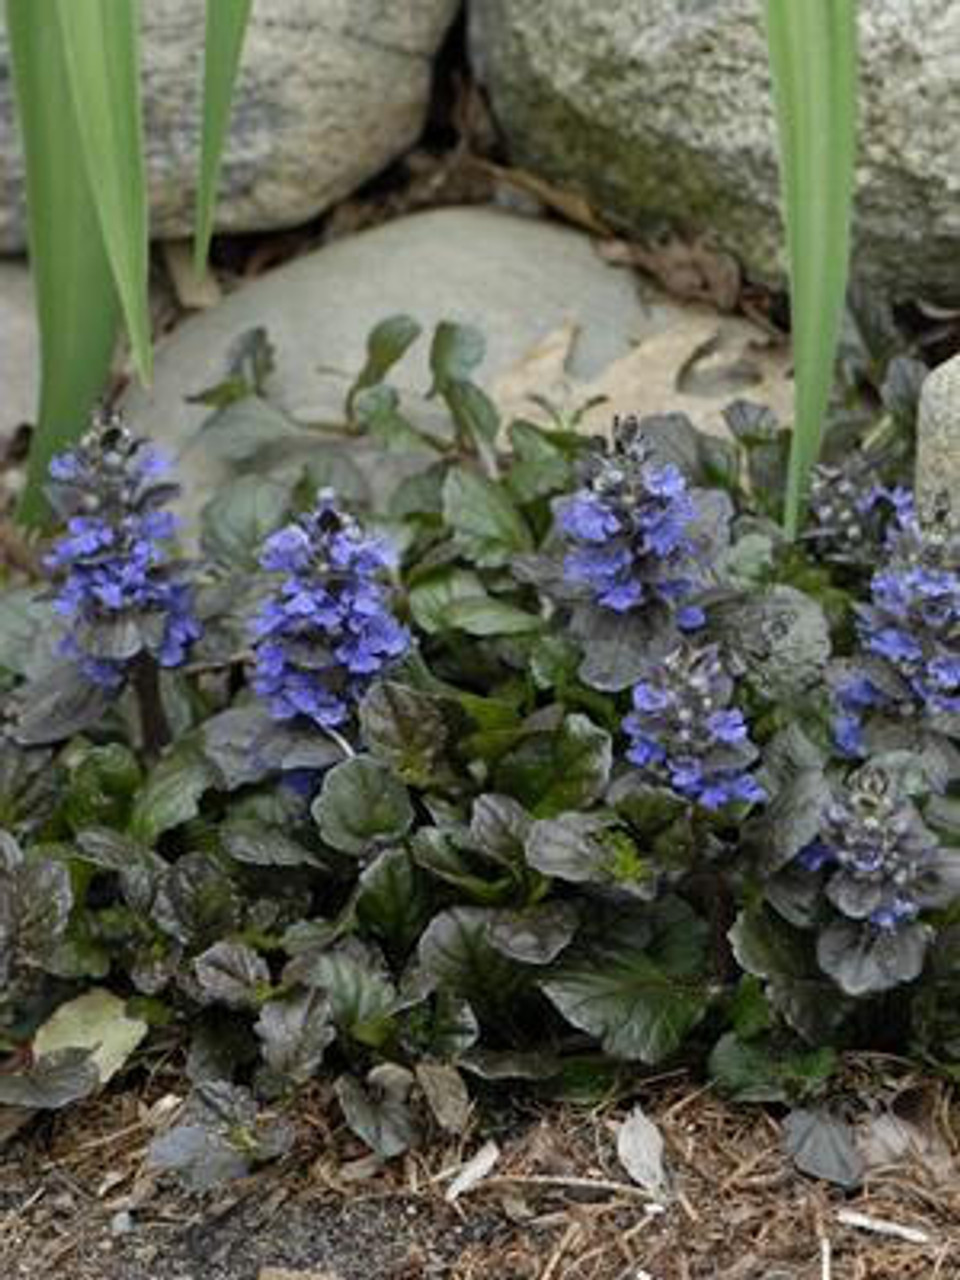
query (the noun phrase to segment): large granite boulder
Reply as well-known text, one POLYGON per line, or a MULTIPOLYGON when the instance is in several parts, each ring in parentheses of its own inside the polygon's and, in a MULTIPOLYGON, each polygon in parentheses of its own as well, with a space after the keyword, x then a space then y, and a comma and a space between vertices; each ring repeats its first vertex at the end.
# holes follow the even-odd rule
POLYGON ((24 264, 17 262, 0 262, 0 389, 0 438, 8 436, 21 424, 35 420, 39 366, 39 343, 34 307, 33 287, 29 272, 24 264))
MULTIPOLYGON (((240 70, 231 131, 222 176, 216 226, 221 230, 252 231, 292 225, 307 220, 359 186, 411 146, 423 126, 430 90, 432 59, 459 6, 459 0, 421 0, 400 5, 381 0, 255 0, 240 70)), ((142 57, 153 233, 161 238, 191 233, 199 138, 206 0, 151 0, 143 6, 142 57)), ((7 39, 0 21, 0 251, 11 252, 24 247, 23 168, 14 119, 7 39)))
MULTIPOLYGON (((475 66, 488 86, 515 163, 582 192, 615 226, 646 233, 666 222, 716 234, 762 279, 781 275, 783 235, 779 217, 775 142, 761 5, 757 0, 499 0, 471 0, 471 46, 475 66)), ((910 0, 868 0, 859 6, 862 55, 862 107, 856 271, 901 294, 960 295, 960 0, 929 5, 910 0)))

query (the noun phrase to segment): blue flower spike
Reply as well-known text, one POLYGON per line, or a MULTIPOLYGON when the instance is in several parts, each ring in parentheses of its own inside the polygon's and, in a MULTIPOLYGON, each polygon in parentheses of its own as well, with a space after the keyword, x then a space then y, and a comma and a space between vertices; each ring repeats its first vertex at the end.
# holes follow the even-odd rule
POLYGON ((759 756, 741 711, 730 704, 735 684, 724 667, 716 645, 698 648, 688 643, 676 649, 633 688, 633 710, 622 723, 631 743, 625 756, 655 784, 667 786, 679 796, 714 812, 734 803, 762 803, 767 795, 749 770, 759 756))
POLYGON ((697 526, 700 516, 697 503, 681 471, 674 464, 655 460, 642 433, 624 433, 615 439, 612 452, 594 463, 584 485, 558 506, 558 529, 570 545, 564 560, 564 577, 569 585, 588 591, 596 605, 620 615, 657 605, 669 609, 681 630, 693 631, 704 624, 703 612, 690 598, 702 587, 701 550, 697 526))
POLYGON ((161 668, 182 666, 201 631, 192 607, 192 593, 184 564, 172 558, 170 545, 177 532, 177 518, 163 507, 179 492, 170 479, 170 464, 149 441, 130 432, 117 416, 101 416, 75 448, 51 459, 47 494, 54 511, 65 522, 65 531, 44 562, 59 583, 53 604, 68 628, 61 648, 90 681, 106 689, 119 691, 142 658, 153 659, 161 668))
POLYGON ((323 730, 334 730, 350 719, 355 705, 373 679, 408 651, 411 636, 392 614, 385 577, 394 560, 386 541, 366 534, 353 518, 339 509, 332 491, 319 492, 315 508, 266 539, 260 556, 263 569, 283 576, 254 621, 255 667, 253 686, 276 720, 291 720, 301 716, 323 730))

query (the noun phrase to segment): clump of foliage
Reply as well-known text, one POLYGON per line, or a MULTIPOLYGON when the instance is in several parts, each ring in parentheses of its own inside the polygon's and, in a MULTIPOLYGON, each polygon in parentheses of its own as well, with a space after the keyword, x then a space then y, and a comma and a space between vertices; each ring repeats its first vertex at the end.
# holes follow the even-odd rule
POLYGON ((50 1012, 96 983, 181 1038, 195 1094, 185 1119, 156 1145, 155 1157, 202 1187, 283 1151, 292 1134, 263 1110, 320 1072, 333 1072, 346 1121, 385 1159, 410 1147, 429 1126, 456 1129, 468 1111, 467 1079, 519 1078, 544 1091, 602 1092, 618 1075, 682 1059, 702 1062, 737 1097, 800 1102, 826 1089, 838 1048, 897 1046, 953 1070, 958 1058, 958 903, 956 542, 948 523, 920 519, 897 482, 900 455, 853 453, 849 474, 821 473, 810 539, 789 545, 769 516, 770 475, 784 464, 783 440, 766 410, 740 403, 728 411, 732 440, 704 437, 678 416, 618 423, 609 443, 586 436, 572 419, 504 423, 472 377, 484 349, 475 330, 443 323, 432 338, 430 394, 414 417, 386 379, 420 332, 407 316, 377 326, 340 426, 302 426, 269 404, 270 348, 256 333, 234 351, 226 382, 201 394, 212 410, 198 441, 224 463, 226 479, 202 516, 199 553, 189 562, 170 557, 169 488, 148 445, 109 421, 53 468, 51 495, 68 524, 49 561, 61 585, 22 589, 0 616, 6 711, 0 749, 0 929, 2 1100, 58 1107, 98 1085, 89 1048, 34 1052, 50 1012), (881 568, 866 544, 891 548, 881 568))

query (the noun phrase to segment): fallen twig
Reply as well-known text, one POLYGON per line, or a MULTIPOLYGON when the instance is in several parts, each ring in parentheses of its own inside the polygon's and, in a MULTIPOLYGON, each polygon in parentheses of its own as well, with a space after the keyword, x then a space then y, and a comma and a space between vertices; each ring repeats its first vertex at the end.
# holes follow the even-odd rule
POLYGON ((487 1190, 510 1186, 539 1187, 544 1189, 573 1190, 603 1194, 618 1194, 649 1201, 655 1199, 643 1188, 626 1183, 609 1180, 545 1175, 511 1175, 505 1174, 487 1178, 470 1190, 487 1190))
POLYGON ((920 1229, 877 1218, 852 1210, 841 1209, 837 1213, 837 1219, 841 1224, 870 1232, 903 1240, 909 1243, 922 1244, 931 1244, 931 1238, 928 1233, 920 1229))

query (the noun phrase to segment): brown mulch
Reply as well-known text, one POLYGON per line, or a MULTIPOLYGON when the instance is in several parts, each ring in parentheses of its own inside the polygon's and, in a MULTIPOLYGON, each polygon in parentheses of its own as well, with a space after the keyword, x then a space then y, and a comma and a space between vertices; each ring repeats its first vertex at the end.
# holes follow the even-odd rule
POLYGON ((155 1078, 140 1090, 114 1093, 43 1121, 8 1144, 0 1164, 0 1277, 15 1280, 267 1280, 273 1267, 308 1280, 696 1280, 957 1280, 960 1273, 960 1102, 946 1085, 918 1081, 896 1060, 875 1060, 849 1073, 850 1096, 866 1084, 881 1097, 925 1089, 930 1117, 953 1157, 936 1169, 919 1160, 873 1168, 857 1193, 847 1193, 798 1175, 783 1152, 779 1121, 770 1109, 730 1105, 678 1073, 640 1085, 634 1095, 663 1133, 672 1192, 661 1205, 628 1181, 617 1159, 614 1128, 627 1109, 623 1101, 589 1109, 500 1098, 499 1112, 478 1113, 466 1136, 435 1140, 427 1150, 384 1167, 372 1160, 343 1126, 329 1087, 318 1083, 296 1102, 297 1146, 283 1162, 207 1196, 190 1195, 146 1165, 147 1143, 179 1106, 178 1077, 155 1078), (451 1204, 444 1195, 454 1176, 493 1134, 502 1152, 491 1174, 451 1204), (846 1225, 839 1216, 852 1210, 867 1217, 874 1227, 846 1225), (886 1233, 890 1225, 914 1235, 906 1241, 886 1233))

